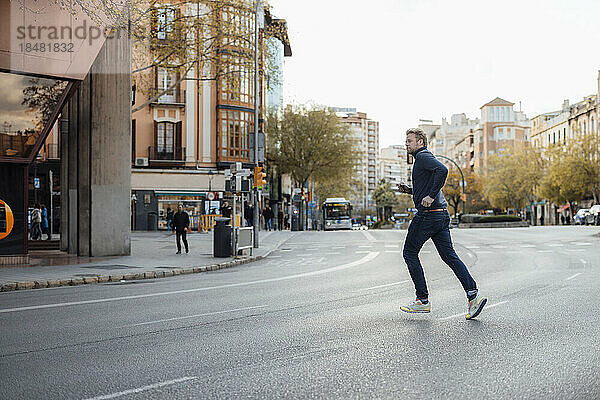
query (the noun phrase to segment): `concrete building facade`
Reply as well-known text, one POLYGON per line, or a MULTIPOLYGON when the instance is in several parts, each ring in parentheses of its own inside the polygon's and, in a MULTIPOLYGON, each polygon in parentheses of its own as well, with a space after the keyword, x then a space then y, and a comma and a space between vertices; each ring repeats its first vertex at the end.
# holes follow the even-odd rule
POLYGON ((357 148, 361 151, 362 157, 356 172, 360 185, 357 189, 357 197, 351 200, 357 209, 370 210, 375 209, 375 204, 372 198, 372 194, 376 187, 379 174, 379 122, 367 118, 367 114, 362 112, 358 112, 353 108, 331 108, 338 116, 343 123, 348 124, 356 142, 357 148))

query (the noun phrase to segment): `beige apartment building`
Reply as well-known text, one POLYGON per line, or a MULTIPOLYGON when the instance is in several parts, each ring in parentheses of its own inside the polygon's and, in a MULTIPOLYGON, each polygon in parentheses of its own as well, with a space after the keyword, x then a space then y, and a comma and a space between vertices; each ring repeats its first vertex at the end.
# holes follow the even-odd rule
POLYGON ((531 122, 522 111, 514 111, 514 103, 505 100, 498 97, 480 107, 481 112, 480 123, 474 133, 474 171, 479 173, 487 170, 489 157, 495 154, 508 150, 528 145, 530 138, 531 122))
MULTIPOLYGON (((157 67, 147 71, 155 86, 144 92, 136 91, 133 106, 146 103, 158 94, 163 94, 132 114, 132 172, 131 177, 132 199, 132 228, 140 230, 166 228, 166 209, 174 210, 180 202, 193 217, 192 225, 197 226, 198 216, 218 210, 224 198, 225 182, 224 171, 234 162, 242 162, 245 168, 252 168, 254 163, 251 142, 254 131, 254 74, 247 61, 254 55, 253 41, 239 39, 223 44, 217 59, 210 62, 205 60, 191 65, 187 72, 157 67), (185 79, 172 87, 186 73, 185 79)), ((266 9, 259 15, 260 41, 274 47, 280 55, 291 56, 285 20, 273 18, 266 9), (264 39, 265 28, 277 27, 275 38, 264 39)), ((235 22, 236 36, 252 38, 254 30, 254 13, 252 8, 228 6, 219 10, 215 17, 235 22)), ((166 2, 158 11, 157 39, 169 36, 169 22, 173 15, 195 15, 197 4, 176 5, 166 2)), ((269 107, 267 80, 271 77, 262 75, 259 84, 259 114, 269 107)), ((280 81, 274 90, 281 91, 280 81)), ((281 94, 269 97, 280 99, 281 94)), ((261 51, 261 65, 265 62, 261 51)))
POLYGON ((379 156, 379 122, 367 118, 367 114, 362 112, 357 112, 355 108, 335 108, 334 106, 331 110, 336 113, 342 122, 349 125, 358 146, 362 153, 362 157, 356 173, 358 178, 361 183, 357 191, 357 196, 350 200, 358 210, 374 211, 375 205, 372 196, 377 184, 379 164, 378 160, 379 156))
POLYGON ((379 160, 379 179, 384 179, 391 184, 392 188, 397 192, 397 184, 401 182, 408 182, 408 174, 407 153, 405 145, 394 145, 380 149, 379 160))

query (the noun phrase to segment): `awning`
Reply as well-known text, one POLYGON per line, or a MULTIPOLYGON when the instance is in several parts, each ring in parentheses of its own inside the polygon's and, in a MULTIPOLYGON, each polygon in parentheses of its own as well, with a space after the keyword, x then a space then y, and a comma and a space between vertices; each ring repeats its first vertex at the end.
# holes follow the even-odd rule
POLYGON ((562 206, 558 209, 559 212, 563 211, 569 208, 570 206, 570 204, 568 203, 562 206))

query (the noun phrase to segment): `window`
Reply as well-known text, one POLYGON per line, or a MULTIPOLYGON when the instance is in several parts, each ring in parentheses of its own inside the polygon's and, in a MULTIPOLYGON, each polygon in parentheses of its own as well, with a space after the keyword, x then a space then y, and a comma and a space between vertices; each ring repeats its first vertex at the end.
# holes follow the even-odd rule
POLYGON ((230 159, 236 160, 249 158, 249 133, 253 131, 253 115, 249 112, 233 110, 220 110, 219 137, 220 157, 222 161, 230 159))
POLYGON ((157 23, 157 39, 163 40, 166 39, 173 30, 174 23, 176 10, 172 8, 163 8, 158 10, 157 23))
POLYGON ((494 154, 494 150, 489 150, 489 153, 487 154, 492 155, 494 154))
POLYGON ((174 152, 175 144, 175 124, 170 122, 161 122, 157 124, 157 129, 156 146, 158 154, 172 155, 174 152))
MULTIPOLYGON (((159 68, 157 72, 157 93, 161 93, 174 84, 177 80, 177 72, 168 70, 165 68, 159 68)), ((174 103, 176 100, 176 88, 174 87, 168 91, 158 99, 158 102, 163 103, 174 103)))

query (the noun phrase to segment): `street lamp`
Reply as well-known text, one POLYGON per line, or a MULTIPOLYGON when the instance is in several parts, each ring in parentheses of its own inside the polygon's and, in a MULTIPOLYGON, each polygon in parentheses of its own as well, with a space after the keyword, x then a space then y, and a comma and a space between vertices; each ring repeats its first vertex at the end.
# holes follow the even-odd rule
POLYGON ((436 157, 439 157, 449 161, 453 163, 458 169, 461 175, 462 183, 463 203, 463 214, 466 214, 466 199, 465 190, 466 184, 463 172, 459 165, 453 160, 451 158, 441 155, 436 155, 436 157))
MULTIPOLYGON (((259 11, 261 3, 261 0, 256 0, 255 11, 255 44, 254 48, 255 52, 254 67, 255 67, 254 76, 254 147, 254 159, 255 171, 259 164, 258 156, 259 154, 258 149, 259 133, 258 124, 259 126, 258 115, 259 111, 258 96, 259 73, 258 68, 259 46, 259 11)), ((256 185, 254 189, 253 208, 253 248, 259 248, 259 231, 260 215, 258 194, 260 194, 256 185)))

